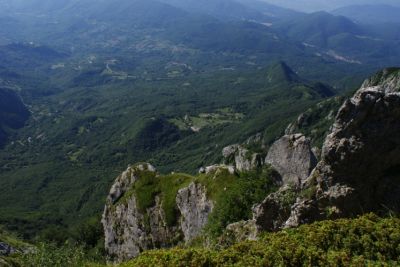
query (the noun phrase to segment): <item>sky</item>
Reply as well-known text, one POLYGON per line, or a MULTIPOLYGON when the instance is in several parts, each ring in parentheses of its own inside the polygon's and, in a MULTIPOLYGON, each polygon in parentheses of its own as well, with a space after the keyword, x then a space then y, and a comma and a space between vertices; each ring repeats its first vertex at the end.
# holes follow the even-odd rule
POLYGON ((330 11, 340 7, 351 5, 376 4, 384 4, 400 6, 400 0, 263 0, 263 1, 280 6, 307 12, 310 12, 322 10, 330 11))

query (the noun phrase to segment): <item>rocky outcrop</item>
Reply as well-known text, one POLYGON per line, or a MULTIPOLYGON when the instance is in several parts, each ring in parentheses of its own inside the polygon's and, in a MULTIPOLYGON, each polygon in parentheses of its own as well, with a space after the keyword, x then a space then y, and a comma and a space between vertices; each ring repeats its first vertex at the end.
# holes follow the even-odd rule
POLYGON ((204 186, 193 182, 187 187, 181 188, 176 195, 176 223, 171 224, 168 220, 164 208, 163 201, 160 195, 155 196, 154 205, 144 209, 138 205, 138 200, 133 190, 135 184, 146 176, 154 177, 158 176, 154 167, 146 163, 130 167, 119 176, 115 181, 108 196, 102 219, 105 236, 105 245, 106 251, 111 260, 115 262, 120 262, 137 256, 143 251, 156 248, 170 247, 182 242, 189 242, 198 235, 206 223, 213 208, 213 202, 207 198, 206 189, 204 186))
MULTIPOLYGON (((400 69, 387 69, 366 81, 358 92, 341 106, 329 133, 323 143, 318 164, 312 150, 310 140, 302 134, 285 135, 271 146, 265 161, 280 173, 282 187, 277 191, 267 196, 262 203, 253 206, 253 219, 232 224, 228 226, 221 240, 223 244, 228 244, 232 241, 254 239, 260 231, 274 231, 287 227, 295 227, 302 224, 325 219, 355 216, 362 213, 388 211, 400 212, 400 69)), ((161 193, 155 191, 154 205, 143 210, 138 204, 138 200, 132 190, 141 178, 144 172, 160 178, 153 167, 148 164, 141 164, 129 168, 117 178, 109 194, 103 216, 107 252, 118 261, 134 257, 144 250, 155 248, 166 247, 193 240, 202 231, 215 204, 207 196, 207 189, 193 179, 186 180, 173 198, 176 203, 176 222, 172 225, 168 222, 161 193)), ((209 166, 200 170, 204 175, 199 175, 200 180, 205 177, 211 180, 254 168, 252 153, 243 145, 234 145, 225 148, 223 152, 226 164, 209 166)))
POLYGON ((298 186, 305 180, 316 165, 317 160, 312 150, 310 140, 301 134, 295 134, 293 135, 286 135, 274 143, 271 147, 265 160, 265 163, 270 165, 281 175, 283 184, 289 184, 298 186))
POLYGON ((177 206, 181 215, 180 223, 180 227, 182 231, 186 242, 190 242, 194 238, 199 235, 201 231, 208 222, 208 217, 212 210, 214 206, 212 201, 207 198, 206 191, 205 187, 199 184, 193 182, 187 187, 179 190, 176 199, 177 206))
POLYGON ((322 158, 305 185, 305 190, 310 190, 314 192, 308 201, 297 202, 287 223, 288 226, 295 226, 313 219, 321 219, 333 217, 347 217, 370 211, 378 212, 384 210, 400 211, 400 107, 400 70, 392 69, 386 69, 364 82, 360 90, 340 108, 331 132, 326 138, 322 151, 322 158))
POLYGON ((233 164, 236 170, 240 172, 248 171, 253 170, 257 168, 262 166, 263 164, 262 156, 258 153, 253 153, 249 150, 245 148, 241 145, 231 145, 224 148, 222 152, 223 157, 226 164, 233 164))
MULTIPOLYGON (((287 210, 288 202, 282 196, 287 189, 283 188, 267 197, 262 203, 253 209, 254 219, 258 228, 264 230, 275 230, 285 227, 295 227, 301 224, 329 218, 350 217, 363 213, 371 211, 377 212, 400 211, 400 134, 400 79, 400 69, 386 69, 364 82, 360 90, 350 99, 346 101, 339 110, 330 133, 325 139, 321 154, 321 159, 310 175, 295 192, 295 202, 287 210)), ((290 136, 286 136, 272 147, 267 162, 271 163, 283 176, 285 173, 294 174, 292 163, 302 162, 303 156, 294 161, 287 151, 293 148, 290 136), (272 161, 273 156, 280 160, 272 161)), ((303 168, 302 176, 304 178, 307 172, 303 168)), ((309 150, 307 143, 304 150, 309 150)), ((305 137, 297 136, 303 140, 305 137)), ((307 169, 310 165, 306 163, 307 169)))
POLYGON ((296 190, 292 187, 287 185, 282 187, 276 192, 271 194, 261 203, 253 207, 253 219, 259 231, 275 231, 280 229, 290 215, 291 211, 291 206, 295 203, 296 199, 296 190))
POLYGON ((134 183, 137 179, 137 171, 145 171, 156 172, 155 168, 152 165, 148 164, 139 164, 134 167, 129 167, 117 178, 112 186, 109 194, 107 198, 107 202, 110 203, 114 203, 121 198, 122 195, 130 188, 131 188, 134 183))
MULTIPOLYGON (((134 167, 130 167, 119 176, 114 183, 110 191, 104 211, 102 220, 105 236, 105 247, 108 254, 113 260, 119 261, 137 256, 142 251, 154 247, 156 243, 159 243, 161 238, 167 236, 172 239, 172 235, 164 227, 165 215, 160 207, 159 198, 156 202, 156 205, 145 213, 140 212, 138 206, 136 198, 132 195, 126 196, 133 185, 140 177, 141 171, 155 172, 155 169, 149 164, 140 164, 134 167), (122 199, 124 197, 127 199, 122 199)), ((166 245, 164 244, 157 244, 158 245, 166 245)))

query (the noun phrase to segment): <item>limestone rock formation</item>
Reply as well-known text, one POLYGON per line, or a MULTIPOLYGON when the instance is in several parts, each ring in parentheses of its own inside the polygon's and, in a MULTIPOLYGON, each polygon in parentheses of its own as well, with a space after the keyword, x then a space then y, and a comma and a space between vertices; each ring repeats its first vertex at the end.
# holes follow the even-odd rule
POLYGON ((128 195, 126 199, 122 199, 132 186, 139 179, 140 171, 146 171, 155 172, 154 168, 148 164, 141 164, 133 167, 130 167, 119 176, 114 183, 110 191, 105 208, 102 219, 105 235, 105 247, 108 254, 113 260, 119 261, 137 256, 141 251, 152 248, 154 244, 158 241, 160 236, 167 236, 172 238, 172 234, 162 227, 165 220, 165 214, 163 214, 159 201, 156 201, 156 206, 148 210, 146 214, 141 213, 138 207, 136 198, 128 195), (160 225, 160 229, 153 226, 160 225), (159 234, 154 232, 157 228, 159 234))
MULTIPOLYGON (((262 203, 253 209, 254 219, 259 229, 268 230, 275 230, 285 227, 295 227, 301 224, 329 218, 350 217, 363 213, 371 211, 377 212, 400 211, 400 106, 400 69, 386 69, 364 82, 360 90, 350 99, 346 101, 339 110, 330 133, 325 139, 321 154, 321 159, 310 175, 295 192, 296 200, 287 211, 287 198, 281 197, 286 189, 283 188, 267 197, 262 203)), ((292 149, 288 143, 292 140, 290 136, 286 136, 272 147, 267 159, 281 174, 294 173, 293 167, 295 163, 285 149, 292 149), (271 161, 272 156, 276 156, 279 160, 271 161)), ((303 157, 299 157, 296 162, 301 162, 303 157)), ((306 172, 298 172, 304 175, 306 172)))
POLYGON ((180 227, 184 235, 185 242, 188 242, 200 234, 201 231, 208 222, 208 217, 212 210, 214 206, 212 201, 207 198, 206 191, 205 187, 197 183, 192 182, 188 187, 179 190, 176 199, 177 206, 181 215, 180 223, 180 227))
POLYGON ((310 140, 301 134, 296 134, 292 135, 286 135, 274 143, 271 147, 265 160, 265 163, 270 165, 281 175, 283 184, 291 184, 297 186, 301 184, 309 175, 317 163, 317 159, 312 151, 310 140))
POLYGON ((226 164, 233 164, 238 171, 241 172, 245 171, 249 171, 262 166, 263 164, 262 156, 257 153, 253 153, 241 145, 235 144, 237 145, 231 145, 224 148, 222 152, 223 157, 226 164))
POLYGON ((176 207, 177 213, 176 224, 172 225, 168 223, 161 197, 155 195, 154 205, 143 210, 138 204, 138 200, 132 189, 139 180, 145 175, 158 175, 154 167, 147 163, 145 164, 140 164, 130 167, 119 176, 115 181, 108 196, 102 219, 105 236, 105 245, 106 251, 113 262, 120 262, 135 257, 145 250, 172 246, 182 242, 189 242, 198 235, 206 223, 213 208, 213 202, 207 198, 206 190, 204 186, 193 182, 187 187, 180 189, 176 196, 176 207))
POLYGON ((306 190, 314 192, 309 200, 296 203, 286 225, 293 226, 315 219, 323 219, 329 217, 342 217, 353 216, 368 211, 378 212, 382 210, 400 211, 400 177, 399 173, 400 163, 400 69, 386 69, 364 82, 360 90, 340 108, 331 132, 327 137, 324 143, 321 160, 306 183, 306 190))

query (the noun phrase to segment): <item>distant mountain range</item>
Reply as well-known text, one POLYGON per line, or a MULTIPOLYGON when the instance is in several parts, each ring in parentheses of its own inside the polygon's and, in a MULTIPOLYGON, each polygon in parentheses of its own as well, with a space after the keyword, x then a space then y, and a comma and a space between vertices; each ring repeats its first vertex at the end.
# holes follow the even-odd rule
POLYGON ((358 5, 346 6, 332 11, 333 14, 345 16, 357 22, 365 24, 372 25, 380 23, 400 23, 400 7, 393 6, 389 5, 385 5, 379 4, 381 5, 358 5))
POLYGON ((280 6, 306 12, 311 12, 324 10, 327 11, 351 5, 373 5, 378 3, 383 4, 396 6, 400 6, 399 0, 379 0, 381 1, 374 0, 343 0, 263 0, 263 1, 280 6))

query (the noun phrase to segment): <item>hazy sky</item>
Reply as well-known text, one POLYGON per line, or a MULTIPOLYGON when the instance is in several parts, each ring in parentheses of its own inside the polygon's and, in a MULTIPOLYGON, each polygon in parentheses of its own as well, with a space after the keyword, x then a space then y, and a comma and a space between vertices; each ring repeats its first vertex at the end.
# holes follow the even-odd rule
POLYGON ((276 5, 277 5, 308 12, 312 11, 325 10, 332 10, 343 6, 363 4, 386 4, 400 6, 400 0, 262 0, 276 5))

